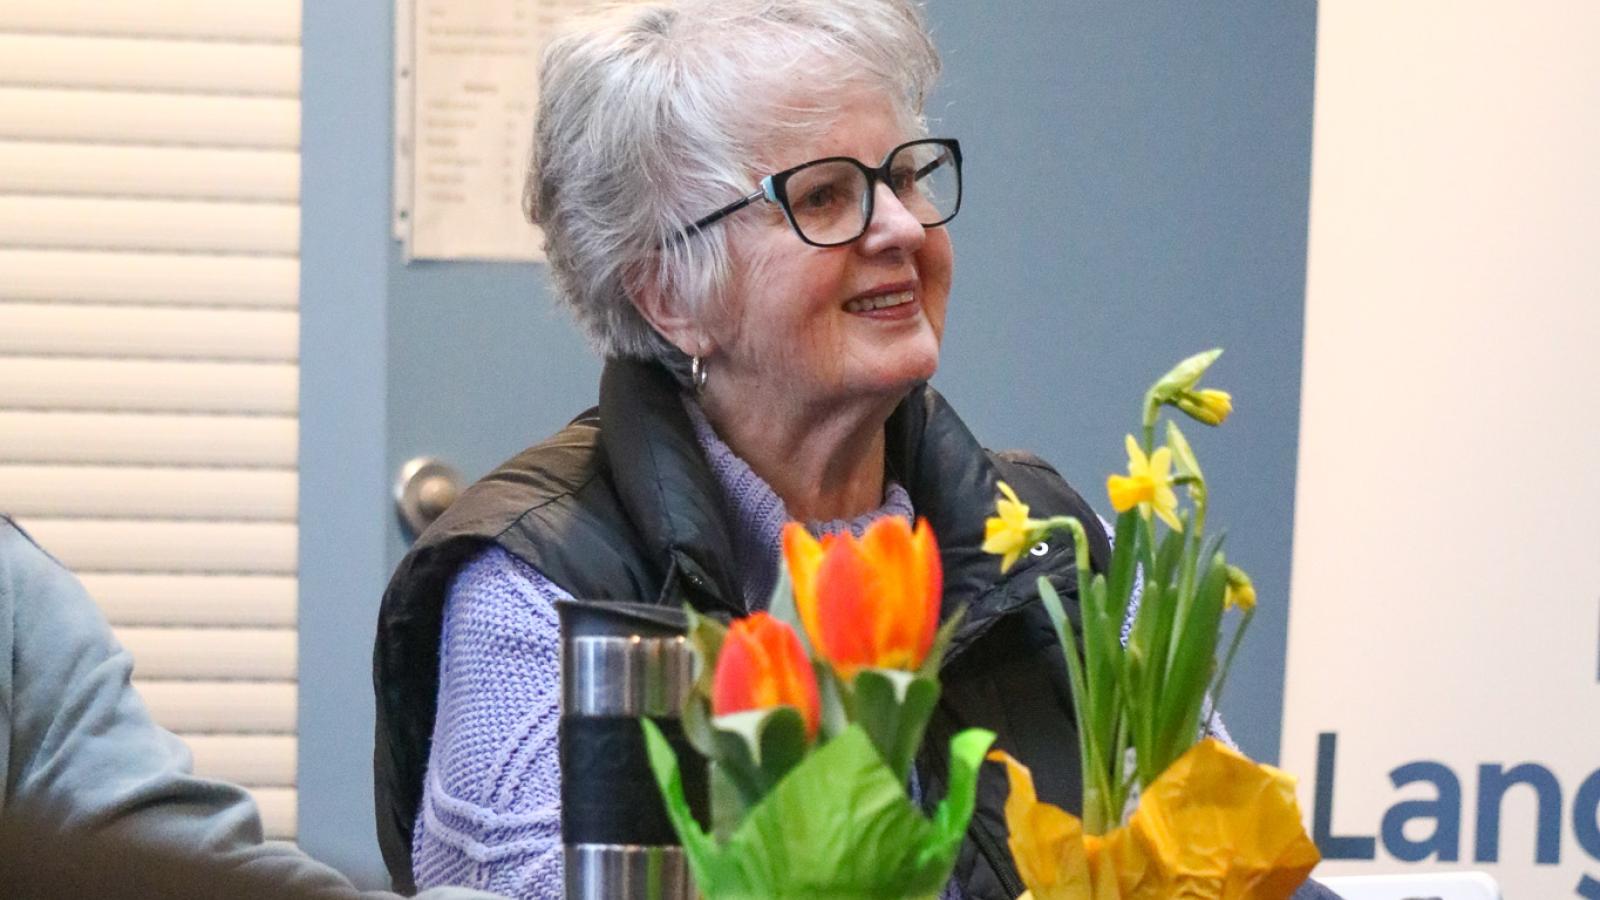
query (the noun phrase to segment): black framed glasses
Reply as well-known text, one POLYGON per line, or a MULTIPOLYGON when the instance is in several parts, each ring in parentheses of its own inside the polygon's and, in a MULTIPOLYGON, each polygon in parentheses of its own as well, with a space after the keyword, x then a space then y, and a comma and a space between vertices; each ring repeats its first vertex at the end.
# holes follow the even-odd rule
POLYGON ((678 240, 685 239, 757 201, 777 203, 801 241, 816 247, 832 247, 850 243, 864 234, 872 219, 878 182, 886 183, 906 210, 924 227, 935 227, 949 222, 959 212, 962 190, 960 145, 956 139, 921 139, 902 144, 892 149, 876 169, 850 157, 829 157, 805 163, 762 178, 758 190, 697 220, 679 233, 678 240))

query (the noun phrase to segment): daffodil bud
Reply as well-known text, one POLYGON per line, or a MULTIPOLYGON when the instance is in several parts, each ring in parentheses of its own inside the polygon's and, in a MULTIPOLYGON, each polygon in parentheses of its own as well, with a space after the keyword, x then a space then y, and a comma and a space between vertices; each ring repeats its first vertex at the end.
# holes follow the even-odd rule
POLYGON ((1196 420, 1204 424, 1214 426, 1222 424, 1232 411, 1232 398, 1228 392, 1214 389, 1202 389, 1197 391, 1184 391, 1176 395, 1172 402, 1181 410, 1196 420))
POLYGON ((1171 447, 1174 461, 1178 472, 1181 476, 1199 481, 1203 486, 1204 476, 1192 448, 1182 433, 1174 422, 1167 421, 1167 444, 1171 447))
POLYGON ((1228 609, 1237 607, 1246 613, 1252 611, 1256 604, 1256 593, 1250 578, 1242 569, 1230 564, 1226 566, 1226 585, 1224 595, 1224 607, 1228 609))
POLYGON ((1224 351, 1220 347, 1193 355, 1182 361, 1159 379, 1151 389, 1150 396, 1157 402, 1172 402, 1178 394, 1191 391, 1206 371, 1224 351))

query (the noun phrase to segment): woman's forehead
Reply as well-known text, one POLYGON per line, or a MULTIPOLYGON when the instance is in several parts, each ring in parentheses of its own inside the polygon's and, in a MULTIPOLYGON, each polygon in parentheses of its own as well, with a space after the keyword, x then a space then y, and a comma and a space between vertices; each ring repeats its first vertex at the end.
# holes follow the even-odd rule
POLYGON ((790 91, 790 96, 774 104, 774 124, 755 154, 759 174, 764 175, 819 158, 833 156, 852 157, 874 166, 895 146, 913 138, 905 115, 887 91, 867 86, 849 86, 824 97, 817 92, 790 91))

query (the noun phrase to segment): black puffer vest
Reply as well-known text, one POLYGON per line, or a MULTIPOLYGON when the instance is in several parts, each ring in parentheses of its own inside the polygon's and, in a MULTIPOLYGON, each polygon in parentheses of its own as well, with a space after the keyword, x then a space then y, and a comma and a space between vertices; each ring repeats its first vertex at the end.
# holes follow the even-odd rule
MULTIPOLYGON (((436 710, 439 640, 445 591, 456 568, 489 543, 499 544, 578 597, 691 605, 704 612, 733 616, 746 612, 728 563, 733 557, 719 486, 709 469, 670 375, 655 365, 612 361, 602 376, 599 405, 556 435, 517 456, 473 486, 417 542, 398 568, 382 602, 374 660, 377 713, 375 765, 377 826, 385 859, 398 888, 411 889, 411 838, 422 790, 436 710)), ((944 615, 965 606, 968 614, 953 642, 942 673, 943 693, 917 766, 926 797, 942 797, 949 736, 977 725, 997 732, 997 745, 1032 766, 1041 798, 1076 812, 1080 790, 1077 739, 1064 661, 1036 592, 1037 577, 1048 576, 1076 617, 1076 569, 1070 541, 1052 543, 1001 576, 996 558, 981 551, 984 524, 1003 479, 1041 516, 1071 514, 1088 523, 1096 569, 1109 557, 1109 545, 1091 509, 1053 469, 1033 456, 985 452, 937 392, 924 386, 912 392, 887 423, 887 466, 937 534, 945 575, 944 615)), ((990 765, 982 773, 977 810, 954 874, 971 898, 1011 900, 1023 891, 1008 851, 1002 809, 1007 790, 1001 767, 990 765)))

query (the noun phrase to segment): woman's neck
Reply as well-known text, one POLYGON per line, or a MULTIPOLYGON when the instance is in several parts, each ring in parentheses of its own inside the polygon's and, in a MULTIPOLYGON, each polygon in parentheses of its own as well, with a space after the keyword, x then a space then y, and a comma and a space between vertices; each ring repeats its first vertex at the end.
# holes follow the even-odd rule
POLYGON ((884 425, 895 404, 883 399, 819 408, 787 403, 741 403, 712 389, 697 399, 718 436, 781 497, 791 518, 805 522, 853 518, 882 506, 884 495, 885 444, 884 425))

